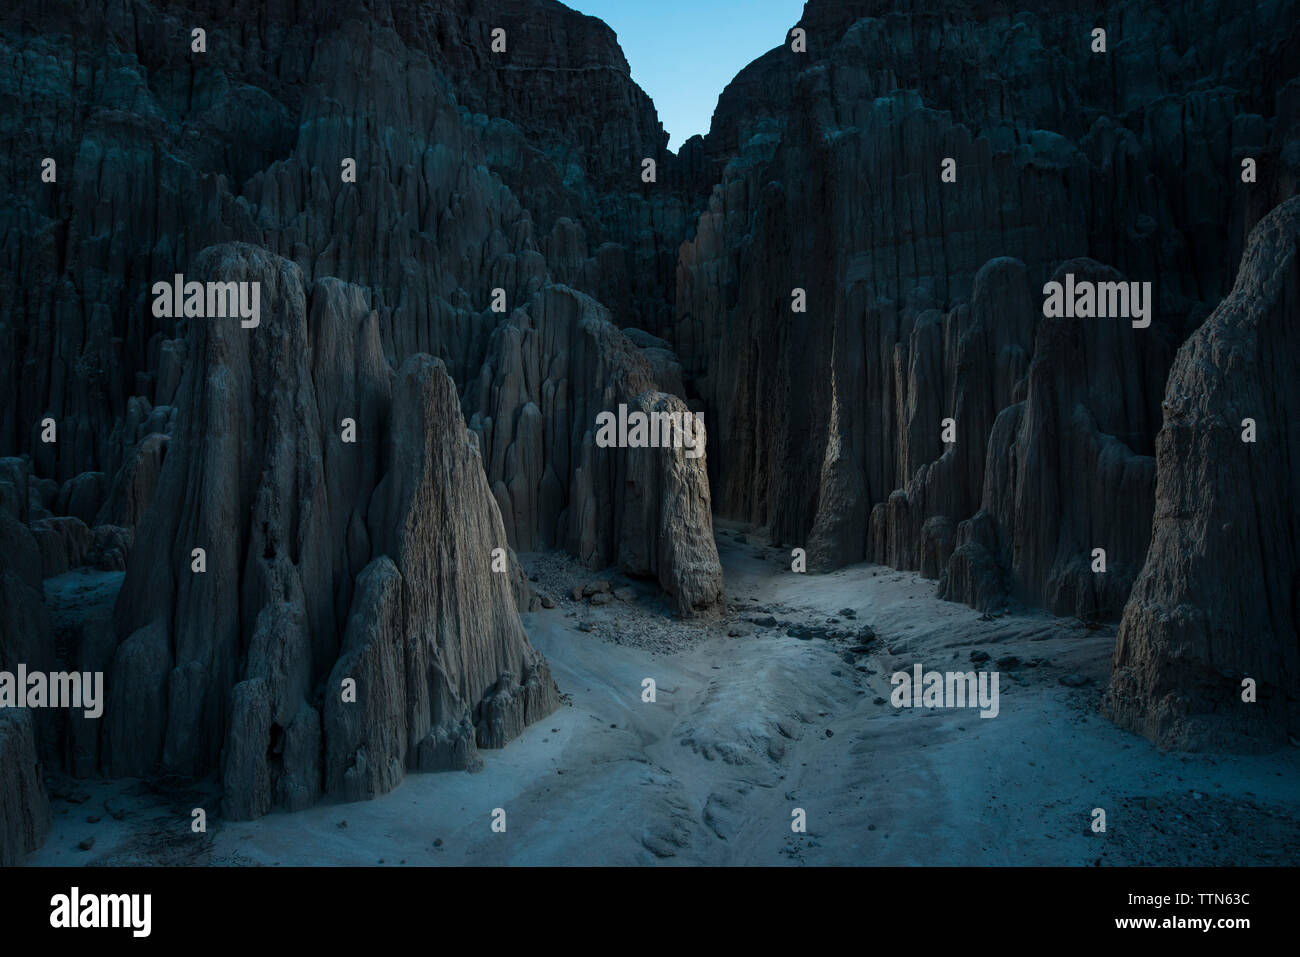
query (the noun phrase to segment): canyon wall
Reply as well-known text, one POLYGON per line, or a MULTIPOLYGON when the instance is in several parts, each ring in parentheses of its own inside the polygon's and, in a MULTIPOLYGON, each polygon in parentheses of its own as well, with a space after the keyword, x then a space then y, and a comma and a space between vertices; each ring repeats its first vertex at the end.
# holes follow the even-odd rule
POLYGON ((1300 198, 1294 198, 1267 215, 1254 230, 1232 291, 1181 348, 1169 377, 1164 400, 1164 424, 1157 437, 1154 523, 1149 554, 1124 610, 1105 707, 1112 719, 1170 749, 1266 750, 1296 741, 1300 723, 1300 440, 1300 396, 1293 379, 1300 366, 1300 198))
POLYGON ((1295 320, 1293 206, 1300 171, 1300 9, 1287 1, 1245 8, 1218 2, 1063 4, 812 2, 801 20, 807 53, 780 46, 752 63, 722 94, 704 150, 718 183, 678 264, 676 344, 689 388, 696 389, 714 431, 710 473, 719 512, 766 525, 778 542, 807 548, 811 567, 827 569, 866 558, 937 578, 939 595, 992 612, 1015 600, 1089 620, 1122 620, 1107 713, 1167 748, 1270 749, 1297 732, 1293 460, 1285 396, 1295 320), (1045 315, 1046 282, 1151 282, 1153 322, 1045 315), (1262 409, 1259 444, 1241 442, 1242 418, 1262 409), (1246 677, 1259 697, 1242 701, 1246 677))
MULTIPOLYGON (((42 829, 40 772, 30 755, 72 774, 220 776, 227 817, 306 807, 324 794, 356 799, 390 790, 407 770, 477 767, 479 748, 501 747, 558 703, 547 663, 529 644, 518 615, 535 601, 512 550, 566 546, 595 569, 612 566, 658 581, 681 614, 708 612, 722 595, 704 457, 596 447, 595 416, 608 403, 685 411, 679 364, 657 332, 670 331, 677 247, 704 192, 700 141, 677 157, 606 25, 548 0, 434 4, 402 0, 253 5, 241 13, 205 0, 179 5, 67 0, 0 12, 6 137, 0 234, 0 451, 15 453, 0 481, 6 512, 35 548, 35 596, 6 591, 6 602, 38 602, 40 580, 86 564, 126 573, 112 621, 95 623, 57 664, 102 668, 110 694, 102 722, 51 730, 6 724, 3 754, 21 829, 5 828, 5 855, 22 854, 42 829), (260 283, 260 323, 156 309, 155 282, 260 283), (643 159, 657 163, 654 182, 642 181, 643 159), (505 31, 506 50, 492 51, 494 29, 505 31)), ((3 659, 35 661, 51 642, 25 627, 23 650, 6 638, 3 659)))
MULTIPOLYGON (((41 588, 41 567, 39 549, 34 537, 19 519, 7 509, 0 509, 0 672, 16 673, 20 664, 32 670, 42 670, 53 660, 52 629, 41 588)), ((51 823, 44 778, 38 751, 38 731, 49 728, 49 713, 7 707, 0 711, 0 867, 21 863, 25 855, 42 844, 51 823)), ((14 459, 0 459, 0 488, 5 506, 13 505, 15 486, 24 486, 23 473, 14 459)), ((25 513, 26 501, 14 512, 25 513)))
POLYGON ((813 567, 829 568, 867 558, 939 578, 941 594, 988 609, 1009 597, 1087 619, 1117 619, 1145 557, 1154 502, 1156 436, 1165 381, 1175 350, 1229 289, 1248 231, 1263 213, 1296 191, 1298 7, 1286 1, 1248 8, 1213 2, 1107 4, 1086 13, 1061 3, 989 4, 812 3, 804 9, 807 53, 780 46, 743 70, 720 99, 704 153, 721 178, 678 265, 676 345, 689 387, 697 390, 712 430, 711 478, 718 512, 766 525, 779 543, 807 547, 813 567), (1151 282, 1155 301, 1151 326, 1132 329, 1125 320, 1044 318, 1042 287, 1069 274, 1080 280, 1151 282), (1241 181, 1246 157, 1257 162, 1257 182, 1241 181), (1096 26, 1107 30, 1105 53, 1092 51, 1096 26), (1094 549, 1106 550, 1106 574, 1093 572, 1094 549), (946 419, 955 421, 955 441, 943 440, 946 419), (793 311, 799 289, 807 311, 793 311))

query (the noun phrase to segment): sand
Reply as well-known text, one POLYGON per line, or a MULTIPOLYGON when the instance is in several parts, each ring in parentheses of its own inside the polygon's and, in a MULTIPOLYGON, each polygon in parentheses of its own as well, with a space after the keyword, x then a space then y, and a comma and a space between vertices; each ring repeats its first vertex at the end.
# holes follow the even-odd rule
POLYGON ((1254 757, 1168 754, 1108 723, 1098 712, 1116 631, 1024 610, 992 618, 934 597, 934 582, 869 563, 826 575, 793 574, 786 553, 767 547, 753 530, 720 522, 719 545, 727 576, 728 612, 720 618, 686 623, 673 619, 648 587, 615 577, 610 584, 636 590, 599 607, 571 598, 571 587, 602 578, 557 555, 521 556, 556 607, 523 616, 530 638, 549 660, 565 703, 502 750, 485 752, 483 771, 409 775, 395 791, 368 803, 326 803, 295 814, 274 813, 254 822, 224 822, 210 815, 207 834, 190 832, 192 806, 216 807, 215 782, 53 782, 55 827, 30 864, 205 863, 279 865, 576 865, 1249 864, 1300 863, 1300 753, 1295 748, 1254 757), (929 669, 999 671, 999 715, 985 720, 973 709, 899 709, 891 706, 889 675, 919 663, 929 669), (791 637, 790 626, 838 632, 838 639, 791 637), (780 622, 730 638, 750 618, 780 622), (1106 833, 1091 829, 1095 807, 1106 811, 1106 833), (641 700, 646 677, 656 683, 656 702, 641 700), (504 834, 491 830, 496 808, 506 811, 504 834), (791 830, 795 809, 805 812, 806 833, 791 830))

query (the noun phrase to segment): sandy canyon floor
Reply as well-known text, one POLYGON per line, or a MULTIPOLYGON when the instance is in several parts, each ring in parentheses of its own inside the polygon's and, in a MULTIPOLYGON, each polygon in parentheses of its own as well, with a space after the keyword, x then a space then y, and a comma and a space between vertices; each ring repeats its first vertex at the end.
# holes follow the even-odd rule
MULTIPOLYGON (((522 555, 538 590, 557 606, 523 616, 531 640, 549 659, 564 704, 501 751, 485 751, 482 771, 409 775, 395 791, 368 803, 328 804, 245 823, 220 821, 215 782, 50 780, 55 822, 47 843, 27 860, 36 865, 203 864, 254 865, 773 865, 1026 864, 1031 865, 1300 864, 1300 748, 1251 757, 1165 753, 1108 723, 1098 712, 1116 630, 1025 611, 992 617, 934 598, 934 582, 879 566, 859 565, 828 575, 793 574, 787 552, 768 547, 749 529, 720 522, 717 539, 727 578, 727 614, 705 622, 672 620, 649 586, 587 571, 558 554, 522 555), (888 676, 918 663, 935 670, 998 670, 1000 714, 983 720, 974 709, 896 709, 888 676), (609 581, 619 596, 573 599, 573 587, 609 581), (189 827, 194 806, 210 810, 206 834, 189 827), (1106 810, 1106 833, 1092 832, 1093 808, 1106 810), (658 700, 642 702, 644 678, 654 678, 658 700), (493 809, 506 810, 506 832, 492 831, 493 809), (795 808, 806 813, 806 834, 790 828, 795 808)), ((122 575, 79 570, 46 583, 47 599, 64 625, 112 602, 122 575)))

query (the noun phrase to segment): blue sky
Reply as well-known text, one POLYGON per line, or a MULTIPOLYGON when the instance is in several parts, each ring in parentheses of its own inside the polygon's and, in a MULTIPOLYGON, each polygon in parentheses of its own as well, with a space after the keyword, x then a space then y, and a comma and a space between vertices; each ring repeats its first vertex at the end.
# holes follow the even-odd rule
POLYGON ((689 135, 707 133, 714 107, 723 88, 746 64, 785 41, 787 32, 802 16, 803 0, 562 0, 567 6, 603 20, 615 31, 635 81, 652 97, 664 128, 670 135, 670 148, 675 152, 689 135))

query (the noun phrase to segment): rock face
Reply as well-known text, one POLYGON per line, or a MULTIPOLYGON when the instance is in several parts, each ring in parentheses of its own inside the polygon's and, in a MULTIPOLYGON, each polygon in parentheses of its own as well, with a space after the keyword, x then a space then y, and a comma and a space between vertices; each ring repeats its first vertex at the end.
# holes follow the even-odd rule
MULTIPOLYGON (((14 675, 20 663, 32 671, 45 670, 53 655, 51 623, 41 590, 41 560, 38 546, 26 528, 5 509, 0 509, 0 670, 14 675)), ((0 867, 21 863, 24 856, 41 845, 51 822, 43 776, 38 757, 36 713, 27 709, 0 709, 0 867)))
POLYGON ((565 286, 548 286, 495 331, 488 359, 467 394, 466 408, 476 409, 469 424, 480 435, 488 476, 512 542, 522 550, 563 546, 594 569, 614 564, 632 574, 657 579, 681 615, 691 615, 716 605, 722 598, 722 573, 712 533, 711 502, 702 437, 697 455, 684 448, 603 449, 595 442, 597 415, 624 405, 631 411, 691 414, 682 400, 660 391, 660 384, 677 376, 675 369, 656 364, 653 347, 643 350, 610 323, 607 312, 593 299, 565 286))
MULTIPOLYGON (((1093 619, 1117 617, 1144 556, 1151 515, 1154 460, 1138 452, 1149 429, 1150 399, 1160 382, 1161 353, 1125 319, 1044 318, 1027 285, 1024 266, 1017 260, 994 260, 978 273, 971 304, 946 316, 942 340, 956 343, 955 384, 951 408, 958 435, 936 460, 924 461, 936 442, 932 425, 945 411, 924 403, 933 383, 946 381, 938 321, 916 323, 909 344, 907 374, 896 379, 905 390, 902 453, 921 461, 905 488, 871 509, 868 557, 904 568, 918 568, 940 579, 940 595, 987 610, 1007 591, 1054 612, 1093 619), (962 441, 962 426, 988 438, 987 443, 962 441), (1098 547, 1105 553, 1105 573, 1094 572, 1098 547), (953 527, 953 516, 969 516, 953 527), (982 490, 976 502, 970 490, 982 490)), ((1053 280, 1124 281, 1119 274, 1088 259, 1063 263, 1053 280)), ((818 518, 834 520, 840 512, 825 508, 818 518)))
MULTIPOLYGON (((691 451, 702 453, 704 436, 698 434, 695 450, 642 448, 628 451, 625 461, 616 472, 624 493, 614 498, 621 508, 618 524, 618 567, 634 575, 655 576, 680 613, 686 615, 714 607, 723 600, 724 581, 712 529, 711 500, 707 479, 707 466, 702 454, 695 458, 691 451)), ((652 416, 689 416, 693 413, 675 395, 648 391, 633 397, 628 409, 652 416)))
POLYGON ((1300 397, 1293 380, 1300 363, 1300 199, 1288 200, 1254 228, 1233 291, 1180 349, 1169 377, 1156 453, 1155 515, 1150 550, 1123 615, 1105 707, 1114 720, 1165 747, 1189 750, 1226 748, 1260 750, 1285 744, 1300 728, 1300 552, 1295 531, 1300 524, 1300 397), (1243 701, 1245 678, 1255 682, 1255 701, 1243 701), (1254 421, 1254 441, 1245 441, 1248 420, 1254 421))
POLYGON ((112 483, 110 495, 100 510, 97 523, 122 527, 135 528, 143 517, 156 487, 167 445, 167 433, 150 431, 140 436, 112 483))
MULTIPOLYGON (((32 79, 17 95, 14 136, 30 153, 0 163, 17 190, 0 228, 19 237, 0 268, 0 315, 23 316, 22 325, 0 324, 1 355, 0 447, 29 450, 37 474, 60 482, 57 511, 93 524, 135 527, 158 481, 187 347, 177 319, 154 316, 152 282, 179 273, 205 282, 196 254, 211 245, 240 240, 296 262, 308 283, 333 276, 359 287, 379 316, 378 338, 391 365, 421 351, 438 356, 462 389, 479 377, 500 326, 517 308, 544 315, 543 289, 560 282, 600 299, 607 320, 648 331, 644 349, 658 388, 684 395, 677 365, 656 333, 670 332, 676 248, 704 191, 698 148, 674 157, 648 97, 634 83, 609 27, 550 0, 500 0, 491 4, 380 0, 359 19, 351 1, 327 0, 303 15, 273 7, 251 35, 208 0, 127 17, 114 10, 78 10, 76 35, 102 36, 109 60, 67 38, 71 11, 58 5, 21 16, 0 12, 0 44, 32 79), (75 64, 110 62, 113 79, 85 100, 75 64), (18 173, 48 155, 60 163, 55 184, 18 173), (208 53, 190 51, 190 22, 206 24, 208 53), (41 118, 51 116, 86 139, 67 141, 41 118), (59 426, 57 443, 37 440, 45 417, 59 426), (65 254, 49 238, 58 230, 76 238, 65 254), (492 29, 506 30, 506 52, 492 53, 492 29), (657 163, 655 182, 642 181, 642 159, 657 163)), ((599 510, 594 535, 613 541, 615 511, 599 510)), ((532 414, 496 403, 489 413, 498 419, 532 414)), ((551 466, 556 481, 566 488, 572 476, 551 466)), ((591 423, 564 422, 563 435, 591 423)))
POLYGON ((594 568, 615 565, 658 580, 683 615, 707 611, 722 598, 704 458, 592 447, 593 416, 612 400, 685 411, 681 367, 669 345, 677 248, 707 187, 699 139, 677 157, 606 25, 548 0, 443 3, 327 0, 304 12, 271 6, 253 22, 233 22, 219 3, 128 10, 64 3, 0 14, 13 106, 0 123, 22 152, 0 158, 0 400, 0 466, 0 503, 31 531, 35 568, 50 576, 84 564, 127 571, 112 623, 86 624, 78 654, 109 671, 107 710, 98 728, 72 723, 57 754, 73 774, 222 773, 226 814, 240 818, 310 804, 322 793, 367 797, 391 788, 405 770, 475 766, 478 748, 500 747, 557 701, 545 662, 528 644, 516 612, 536 602, 511 548, 569 546, 594 568), (263 322, 247 331, 231 319, 157 314, 153 284, 179 274, 192 281, 260 282, 263 322), (205 27, 207 51, 191 50, 193 26, 205 27), (494 28, 507 30, 506 52, 490 51, 494 28), (345 679, 357 684, 356 703, 341 699, 345 679), (41 179, 45 156, 56 162, 54 179, 41 179), (457 393, 476 423, 466 432, 457 393))
POLYGON ((938 577, 941 594, 985 608, 1015 597, 1063 614, 1116 619, 1145 556, 1153 504, 1155 439, 1164 380, 1177 345, 1227 291, 1247 231, 1260 215, 1296 190, 1295 3, 1231 9, 1209 2, 1128 3, 1086 13, 1059 2, 930 4, 812 1, 805 7, 806 55, 781 46, 743 70, 720 99, 704 154, 720 181, 678 261, 676 344, 689 388, 697 389, 710 427, 714 506, 723 514, 767 525, 776 542, 807 547, 813 567, 827 568, 867 558, 938 577), (1155 302, 1151 327, 1134 330, 1124 320, 1043 318, 1043 284, 1070 271, 1080 279, 1152 282, 1155 302), (1242 184, 1242 159, 1258 160, 1258 183, 1242 184), (1106 54, 1090 49, 1095 26, 1109 29, 1106 54), (1097 548, 1106 551, 1105 575, 1091 570, 1097 548), (951 418, 956 440, 942 439, 951 418))
POLYGON ((408 693, 411 748, 421 769, 463 765, 467 762, 450 754, 473 753, 474 739, 483 747, 500 747, 558 704, 546 661, 530 647, 519 620, 508 573, 492 572, 493 549, 507 549, 503 523, 492 501, 476 443, 464 427, 453 385, 439 361, 420 355, 407 360, 399 374, 393 406, 391 466, 378 487, 369 522, 376 545, 390 555, 403 579, 401 611, 406 620, 408 693))
POLYGON ((43 843, 51 822, 48 802, 35 747, 31 714, 23 711, 0 712, 0 866, 11 866, 21 863, 26 854, 36 849, 43 843))
POLYGON ((392 359, 423 351, 442 357, 458 382, 476 373, 497 317, 487 310, 493 288, 503 288, 512 309, 549 276, 601 298, 618 322, 660 332, 670 329, 676 250, 703 185, 688 189, 690 163, 672 156, 650 100, 634 83, 609 27, 550 0, 496 0, 492 3, 375 0, 361 14, 350 0, 324 0, 305 13, 272 6, 251 30, 214 0, 192 0, 183 6, 130 12, 69 3, 0 11, 0 43, 15 76, 4 131, 23 151, 0 160, 7 195, 0 230, 25 240, 11 244, 0 261, 0 314, 23 318, 0 325, 0 449, 31 449, 40 474, 64 483, 88 471, 114 476, 132 457, 131 402, 166 408, 177 379, 174 322, 151 316, 150 282, 192 269, 197 251, 215 243, 246 240, 297 262, 309 279, 336 276, 369 289, 375 305, 388 305, 382 337, 392 359), (48 415, 61 428, 58 443, 39 442, 40 421, 48 415), (207 54, 191 53, 190 28, 206 28, 207 54), (57 160, 57 182, 40 182, 42 158, 57 160), (491 53, 491 30, 507 30, 507 52, 491 53), (642 158, 658 161, 656 183, 641 180, 642 158), (356 161, 356 182, 342 182, 343 159, 356 161))
POLYGON ((508 574, 492 573, 492 550, 509 546, 444 364, 428 356, 413 356, 394 377, 381 351, 378 317, 358 289, 330 279, 307 287, 297 266, 254 246, 213 246, 198 259, 204 274, 260 284, 264 320, 255 330, 231 320, 197 320, 190 324, 176 423, 153 502, 142 523, 116 610, 119 644, 108 683, 107 771, 121 776, 164 771, 192 776, 221 763, 225 815, 241 818, 311 805, 324 787, 352 797, 380 793, 394 785, 404 770, 466 765, 478 746, 499 747, 557 704, 547 664, 526 642, 508 574), (356 683, 351 701, 343 680, 356 683), (349 419, 357 439, 347 442, 349 419))

